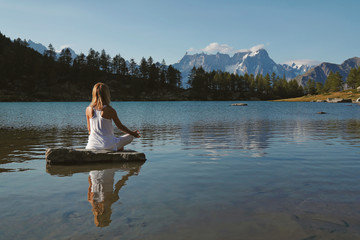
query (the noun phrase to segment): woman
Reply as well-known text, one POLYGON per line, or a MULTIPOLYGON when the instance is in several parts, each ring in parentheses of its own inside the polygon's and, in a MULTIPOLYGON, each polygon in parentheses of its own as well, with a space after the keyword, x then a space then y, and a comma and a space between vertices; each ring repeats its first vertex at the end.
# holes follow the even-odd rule
POLYGON ((122 124, 118 117, 115 109, 110 106, 110 93, 109 89, 107 85, 103 83, 98 83, 94 85, 92 93, 92 101, 86 109, 87 126, 89 134, 88 143, 85 149, 104 149, 108 150, 119 151, 123 150, 124 146, 132 142, 133 138, 140 138, 139 131, 132 131, 122 124), (119 129, 128 134, 118 137, 114 137, 114 128, 112 124, 112 120, 119 129))

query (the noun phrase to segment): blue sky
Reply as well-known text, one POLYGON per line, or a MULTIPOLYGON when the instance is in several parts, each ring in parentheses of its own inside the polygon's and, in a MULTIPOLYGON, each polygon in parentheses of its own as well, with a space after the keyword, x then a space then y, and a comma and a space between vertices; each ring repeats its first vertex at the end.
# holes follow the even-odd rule
POLYGON ((324 62, 340 63, 349 58, 356 56, 360 57, 360 22, 359 18, 360 0, 304 0, 300 1, 288 0, 237 0, 217 0, 184 0, 180 1, 162 0, 134 0, 100 1, 64 0, 60 1, 46 0, 0 0, 0 32, 11 38, 30 39, 48 46, 50 42, 57 49, 68 45, 78 53, 82 52, 86 54, 90 48, 100 51, 104 49, 112 56, 119 53, 126 59, 134 58, 138 63, 142 57, 152 56, 155 61, 165 60, 167 64, 173 64, 182 58, 187 51, 191 53, 205 51, 212 53, 219 51, 226 52, 231 54, 241 49, 249 49, 255 46, 263 46, 275 62, 280 63, 298 59, 309 59, 324 62))

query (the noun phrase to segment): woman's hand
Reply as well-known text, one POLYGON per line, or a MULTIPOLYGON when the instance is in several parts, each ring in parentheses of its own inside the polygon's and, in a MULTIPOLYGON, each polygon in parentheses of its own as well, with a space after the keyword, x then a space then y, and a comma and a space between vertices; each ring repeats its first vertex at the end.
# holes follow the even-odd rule
POLYGON ((140 135, 140 131, 136 130, 132 132, 134 133, 132 135, 137 138, 138 138, 142 137, 140 135))

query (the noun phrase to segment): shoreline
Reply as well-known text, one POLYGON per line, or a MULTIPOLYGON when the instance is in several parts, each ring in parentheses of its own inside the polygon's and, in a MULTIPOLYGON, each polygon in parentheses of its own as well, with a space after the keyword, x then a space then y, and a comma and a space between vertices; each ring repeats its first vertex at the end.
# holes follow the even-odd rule
POLYGON ((360 92, 355 89, 350 89, 352 90, 343 90, 345 91, 327 93, 315 95, 306 95, 301 97, 284 99, 271 100, 271 101, 280 102, 308 102, 325 101, 329 98, 334 98, 351 99, 354 103, 359 97, 360 99, 360 92))

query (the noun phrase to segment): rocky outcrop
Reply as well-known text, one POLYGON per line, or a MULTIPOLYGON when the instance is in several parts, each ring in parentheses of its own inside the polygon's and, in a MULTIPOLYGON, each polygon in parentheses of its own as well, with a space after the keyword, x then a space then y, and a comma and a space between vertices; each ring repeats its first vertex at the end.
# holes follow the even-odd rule
POLYGON ((67 148, 61 147, 63 148, 50 148, 46 150, 45 156, 47 164, 54 165, 80 164, 86 163, 105 162, 116 162, 139 161, 146 161, 145 153, 142 153, 130 150, 116 152, 107 150, 93 150, 79 149, 67 148))
POLYGON ((352 99, 336 98, 327 98, 327 102, 332 103, 352 103, 352 99))

